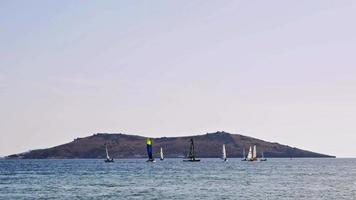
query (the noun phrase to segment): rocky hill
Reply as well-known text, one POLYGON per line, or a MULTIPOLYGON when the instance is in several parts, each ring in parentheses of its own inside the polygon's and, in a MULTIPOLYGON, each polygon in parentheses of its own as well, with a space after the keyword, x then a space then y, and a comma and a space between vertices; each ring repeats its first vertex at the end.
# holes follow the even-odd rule
MULTIPOLYGON (((243 147, 248 151, 249 146, 253 145, 257 146, 258 156, 263 150, 265 157, 334 157, 327 155, 321 154, 275 143, 268 142, 258 139, 237 134, 232 134, 224 132, 218 132, 214 133, 209 133, 202 135, 179 137, 169 137, 153 138, 153 149, 155 157, 159 157, 159 148, 162 147, 166 157, 185 157, 189 148, 189 139, 193 137, 196 148, 196 153, 198 157, 221 157, 221 152, 222 144, 226 145, 228 157, 242 157, 243 147)), ((25 153, 11 155, 7 158, 42 159, 92 158, 105 158, 105 144, 107 144, 111 156, 115 158, 139 158, 146 157, 146 138, 141 136, 121 134, 116 134, 98 133, 91 136, 83 138, 78 138, 69 143, 46 149, 33 150, 25 153)))

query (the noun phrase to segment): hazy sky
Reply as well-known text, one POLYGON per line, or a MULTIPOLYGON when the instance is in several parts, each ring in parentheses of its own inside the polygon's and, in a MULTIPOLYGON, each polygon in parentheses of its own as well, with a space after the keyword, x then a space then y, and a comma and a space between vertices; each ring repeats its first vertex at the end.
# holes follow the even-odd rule
POLYGON ((242 134, 301 148, 343 157, 356 155, 356 1, 337 0, 223 1, 192 0, 162 1, 90 1, 0 0, 0 156, 32 149, 49 147, 71 141, 77 137, 87 136, 97 132, 118 132, 148 136, 175 136, 206 133, 221 130, 242 134))

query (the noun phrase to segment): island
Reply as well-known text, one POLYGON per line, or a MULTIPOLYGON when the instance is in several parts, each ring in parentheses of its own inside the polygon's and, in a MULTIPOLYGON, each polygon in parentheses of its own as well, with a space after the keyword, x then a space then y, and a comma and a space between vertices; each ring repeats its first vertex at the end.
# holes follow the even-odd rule
MULTIPOLYGON (((212 158, 221 157, 222 151, 222 145, 225 144, 228 157, 232 158, 235 157, 239 158, 243 157, 243 150, 247 152, 250 146, 256 145, 258 157, 263 151, 265 157, 274 158, 300 158, 302 157, 331 158, 335 156, 318 153, 284 145, 274 142, 269 142, 259 139, 238 134, 232 134, 222 131, 212 133, 208 133, 200 135, 177 137, 168 137, 152 138, 153 144, 153 149, 154 157, 159 157, 159 149, 163 147, 166 158, 181 158, 186 156, 189 150, 189 140, 193 137, 195 144, 197 156, 203 158, 212 158)), ((32 150, 24 153, 20 153, 7 156, 6 158, 21 159, 65 159, 88 158, 86 159, 98 158, 102 159, 106 157, 105 146, 106 145, 112 157, 117 158, 142 158, 146 157, 146 137, 135 135, 131 135, 119 133, 96 133, 91 136, 75 139, 71 142, 57 146, 45 149, 32 150)))

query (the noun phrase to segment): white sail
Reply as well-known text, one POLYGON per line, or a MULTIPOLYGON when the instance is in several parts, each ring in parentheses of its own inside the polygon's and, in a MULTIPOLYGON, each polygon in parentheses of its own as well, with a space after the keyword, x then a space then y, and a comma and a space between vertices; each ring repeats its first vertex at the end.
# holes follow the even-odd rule
POLYGON ((109 161, 110 159, 108 151, 107 146, 105 146, 106 150, 106 156, 109 161))
POLYGON ((222 155, 222 159, 226 160, 227 156, 226 153, 225 144, 223 144, 222 155))
POLYGON ((252 148, 250 145, 249 150, 247 158, 250 160, 252 159, 252 148))
POLYGON ((163 150, 164 149, 160 148, 160 159, 163 160, 164 159, 163 150))
POLYGON ((256 145, 254 145, 253 150, 253 154, 252 158, 255 159, 257 158, 257 154, 256 145))

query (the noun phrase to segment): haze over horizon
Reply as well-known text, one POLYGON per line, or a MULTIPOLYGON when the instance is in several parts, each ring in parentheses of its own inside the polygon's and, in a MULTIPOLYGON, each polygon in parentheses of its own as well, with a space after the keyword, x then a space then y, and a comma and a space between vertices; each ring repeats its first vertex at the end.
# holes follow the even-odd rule
POLYGON ((356 123, 356 56, 356 28, 353 24, 356 17, 356 2, 351 0, 339 1, 322 0, 302 1, 284 1, 280 0, 264 1, 123 1, 14 1, 0 1, 0 155, 4 156, 33 149, 51 147, 99 132, 135 134, 152 137, 203 134, 207 132, 224 131, 235 134, 240 134, 339 157, 356 157, 356 123))

